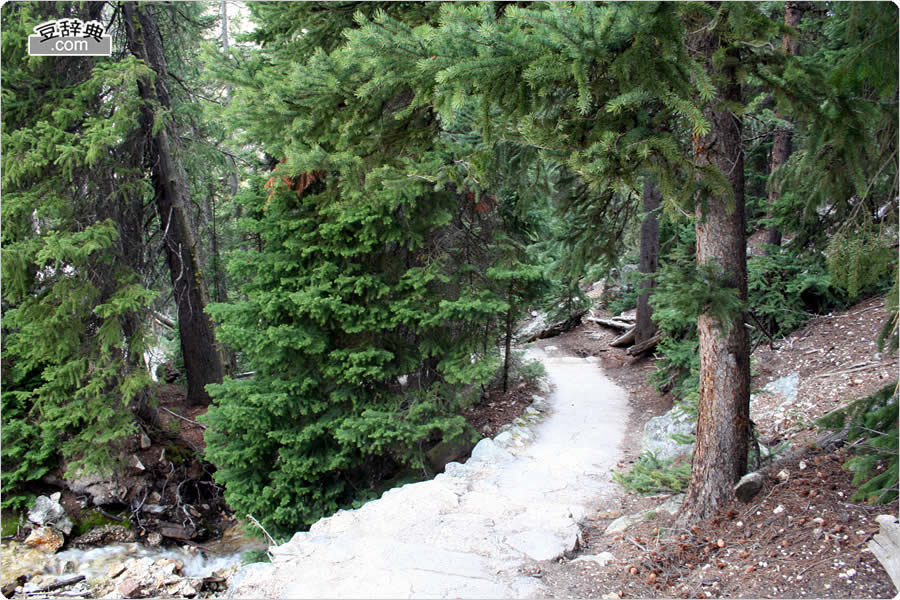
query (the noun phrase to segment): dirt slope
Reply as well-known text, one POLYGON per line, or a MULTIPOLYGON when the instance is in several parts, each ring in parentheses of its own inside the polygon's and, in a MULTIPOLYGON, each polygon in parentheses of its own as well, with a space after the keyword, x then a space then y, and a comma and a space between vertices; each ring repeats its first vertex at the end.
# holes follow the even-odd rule
MULTIPOLYGON (((878 354, 875 342, 886 317, 883 298, 872 298, 842 313, 819 316, 786 338, 758 347, 753 354, 753 391, 758 391, 771 381, 795 373, 801 378, 796 406, 779 414, 773 397, 759 393, 752 409, 763 441, 792 441, 794 455, 768 467, 765 488, 749 505, 734 501, 708 522, 687 532, 672 529, 672 518, 656 516, 613 537, 602 534, 613 518, 659 504, 663 497, 645 498, 623 493, 613 506, 599 506, 583 531, 582 557, 609 551, 615 558, 605 566, 573 557, 533 564, 532 573, 547 586, 549 598, 741 597, 754 598, 855 598, 894 597, 897 592, 884 570, 865 546, 878 529, 877 514, 898 514, 898 504, 871 506, 850 501, 852 474, 840 468, 849 455, 844 448, 830 453, 815 448, 814 420, 849 401, 864 397, 898 378, 897 356, 878 354)), ((606 344, 618 334, 589 324, 543 343, 556 345, 577 354, 598 356, 607 376, 630 392, 632 416, 620 463, 625 468, 637 458, 643 422, 671 408, 671 398, 661 397, 645 380, 653 368, 653 358, 633 359, 606 344)))

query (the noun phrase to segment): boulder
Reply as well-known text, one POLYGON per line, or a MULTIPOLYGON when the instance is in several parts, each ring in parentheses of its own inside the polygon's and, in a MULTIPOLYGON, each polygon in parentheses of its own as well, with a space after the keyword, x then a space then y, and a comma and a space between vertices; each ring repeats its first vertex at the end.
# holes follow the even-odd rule
POLYGON ((94 505, 98 506, 115 503, 121 503, 127 492, 127 487, 118 485, 113 481, 113 477, 105 477, 102 475, 94 473, 87 475, 76 475, 74 479, 68 480, 67 484, 70 490, 77 494, 86 494, 90 496, 94 505))
POLYGON ((678 407, 675 407, 663 415, 649 419, 645 425, 641 446, 641 452, 653 452, 660 459, 672 459, 693 453, 694 443, 685 444, 673 439, 672 435, 693 435, 696 431, 696 419, 678 407))
POLYGON ((32 530, 28 537, 24 541, 25 544, 50 554, 57 552, 65 544, 65 539, 63 533, 50 526, 41 526, 32 530))
POLYGON ((426 453, 426 456, 430 467, 436 472, 442 471, 448 463, 456 461, 467 456, 471 451, 475 445, 472 439, 474 431, 467 429, 464 433, 453 438, 443 440, 437 444, 426 453))
POLYGON ((38 496, 33 507, 28 514, 28 520, 33 523, 40 526, 46 525, 51 526, 60 531, 65 535, 70 535, 74 525, 63 507, 59 502, 59 493, 52 495, 55 497, 38 496))
POLYGON ((764 482, 764 477, 762 473, 757 471, 744 475, 734 487, 734 491, 737 498, 743 502, 748 502, 760 492, 764 482))

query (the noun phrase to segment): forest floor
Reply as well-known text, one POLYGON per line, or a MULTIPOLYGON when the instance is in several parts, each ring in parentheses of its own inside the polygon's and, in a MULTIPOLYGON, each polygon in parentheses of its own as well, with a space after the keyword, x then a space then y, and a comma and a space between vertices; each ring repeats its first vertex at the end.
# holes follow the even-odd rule
MULTIPOLYGON (((582 528, 582 542, 577 554, 531 565, 534 576, 541 578, 550 598, 805 598, 892 598, 898 593, 887 574, 866 546, 879 527, 874 518, 880 514, 898 515, 898 504, 870 505, 853 501, 852 474, 841 468, 849 456, 846 447, 828 452, 817 447, 814 420, 852 400, 865 397, 897 379, 897 356, 877 353, 875 341, 886 316, 883 298, 872 298, 842 312, 816 317, 786 338, 758 347, 753 355, 753 391, 769 382, 796 372, 800 378, 798 399, 790 411, 779 410, 771 396, 758 394, 751 409, 761 440, 771 444, 790 441, 793 449, 761 469, 767 476, 763 490, 747 505, 734 499, 709 521, 689 530, 677 530, 667 513, 651 513, 648 518, 617 535, 603 534, 612 519, 659 505, 667 495, 647 497, 623 492, 614 506, 599 506, 582 528), (614 557, 608 562, 585 559, 606 552, 614 557)), ((629 393, 631 417, 619 464, 624 473, 638 458, 644 422, 671 409, 673 398, 659 394, 647 381, 655 360, 651 357, 633 358, 620 349, 607 346, 619 333, 588 323, 555 338, 539 341, 579 356, 597 356, 604 374, 629 393)))

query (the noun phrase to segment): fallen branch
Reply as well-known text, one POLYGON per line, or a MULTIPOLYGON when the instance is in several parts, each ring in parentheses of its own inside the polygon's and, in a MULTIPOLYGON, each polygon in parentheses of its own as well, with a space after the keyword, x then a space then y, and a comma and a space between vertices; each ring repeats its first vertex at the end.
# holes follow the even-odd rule
POLYGON ((634 345, 627 349, 627 355, 636 356, 651 349, 657 345, 661 338, 660 334, 658 331, 654 336, 640 343, 634 345))
POLYGON ((153 311, 152 315, 155 320, 161 325, 171 330, 176 330, 177 326, 174 320, 171 319, 165 315, 157 311, 153 311))
POLYGON ((86 575, 78 575, 78 576, 46 585, 37 590, 28 592, 28 595, 35 595, 44 593, 65 587, 78 583, 86 579, 86 575))
POLYGON ((160 407, 160 409, 178 418, 187 422, 198 426, 205 430, 207 426, 203 424, 185 417, 174 412, 164 407, 160 407))
POLYGON ((634 326, 632 325, 633 324, 613 319, 607 319, 588 317, 587 316, 585 320, 599 324, 608 327, 619 330, 623 332, 634 326))
POLYGON ((893 363, 876 363, 868 362, 855 365, 847 369, 826 373, 818 375, 817 377, 830 377, 830 376, 846 374, 877 367, 889 367, 893 363))
POLYGON ((622 347, 627 346, 633 344, 636 337, 636 328, 633 327, 622 335, 613 340, 609 345, 615 347, 622 347))

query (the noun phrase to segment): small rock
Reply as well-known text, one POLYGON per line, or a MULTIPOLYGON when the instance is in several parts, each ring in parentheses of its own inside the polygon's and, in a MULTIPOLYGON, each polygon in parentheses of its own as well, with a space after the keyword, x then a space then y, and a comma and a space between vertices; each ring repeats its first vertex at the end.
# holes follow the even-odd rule
POLYGON ((134 579, 128 578, 119 584, 116 589, 121 594, 126 598, 137 598, 141 597, 143 592, 141 584, 134 579))
POLYGON ((160 546, 163 540, 163 536, 158 532, 151 532, 145 537, 144 543, 149 546, 154 547, 160 546))
POLYGON ((758 494, 761 489, 764 482, 764 477, 762 473, 758 472, 753 472, 743 476, 739 482, 735 485, 734 490, 735 494, 740 501, 747 503, 758 494))
POLYGON ((129 463, 130 467, 138 471, 144 471, 147 469, 136 455, 131 455, 129 463))
POLYGON ((32 530, 28 537, 24 541, 25 544, 40 550, 46 553, 56 553, 65 543, 64 535, 59 531, 49 526, 42 526, 32 530))
POLYGON ((141 431, 140 438, 140 448, 145 449, 149 448, 152 444, 150 437, 145 433, 141 431))
POLYGON ((620 597, 617 593, 613 592, 609 592, 611 593, 604 594, 600 597, 604 600, 618 600, 620 597))
POLYGON ((113 579, 119 576, 127 570, 124 564, 120 562, 111 564, 106 573, 106 577, 109 579, 113 579))
POLYGON ((576 558, 572 561, 573 563, 578 562, 592 562, 596 563, 600 566, 604 566, 615 559, 615 556, 609 552, 602 552, 595 555, 583 555, 576 558))
POLYGON ((778 505, 773 511, 774 514, 778 514, 782 513, 785 509, 783 505, 778 505))
POLYGON ((805 470, 807 467, 808 466, 806 462, 802 460, 798 463, 798 468, 801 470, 805 470))
POLYGON ((788 471, 783 469, 776 474, 776 476, 779 481, 784 482, 788 481, 788 480, 790 476, 788 471))

